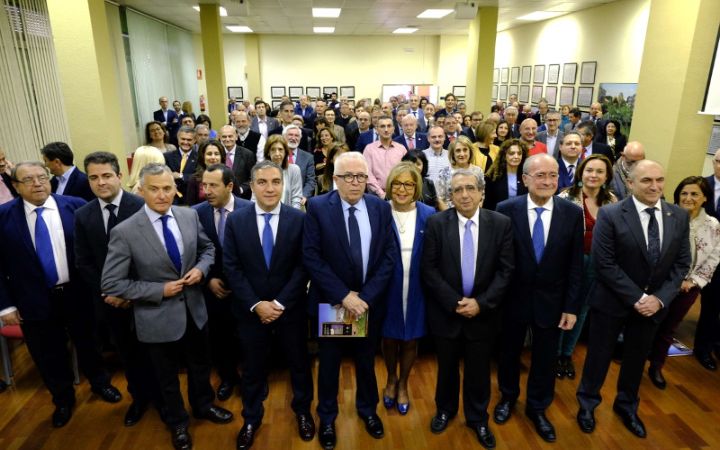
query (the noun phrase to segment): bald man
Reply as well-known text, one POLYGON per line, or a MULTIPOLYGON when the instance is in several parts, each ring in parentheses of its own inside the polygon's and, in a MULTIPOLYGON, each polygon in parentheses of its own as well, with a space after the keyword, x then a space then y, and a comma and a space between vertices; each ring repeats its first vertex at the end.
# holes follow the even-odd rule
POLYGON ((547 146, 541 142, 536 140, 537 132, 537 123, 533 118, 528 118, 523 120, 520 126, 520 137, 527 145, 529 150, 528 155, 531 156, 543 153, 547 154, 547 146))
POLYGON ((631 141, 626 146, 620 157, 614 165, 613 170, 613 176, 611 184, 611 188, 619 201, 628 196, 628 186, 627 182, 630 171, 637 162, 645 159, 645 152, 643 144, 637 141, 631 141))

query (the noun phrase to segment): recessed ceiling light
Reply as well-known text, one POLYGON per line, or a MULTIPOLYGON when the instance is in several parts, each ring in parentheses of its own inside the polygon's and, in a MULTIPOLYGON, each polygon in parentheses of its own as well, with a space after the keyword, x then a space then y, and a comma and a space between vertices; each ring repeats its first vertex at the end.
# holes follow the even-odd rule
POLYGON ((336 18, 340 16, 341 12, 341 8, 312 8, 312 13, 313 17, 320 18, 336 18))
POLYGON ((418 28, 410 27, 406 27, 402 28, 398 28, 396 29, 391 33, 396 34, 410 34, 415 32, 418 31, 418 28))
POLYGON ((251 33, 254 31, 247 26, 231 25, 229 25, 225 28, 232 32, 237 33, 251 33))
POLYGON ((530 21, 538 21, 545 20, 565 14, 565 12, 551 11, 536 11, 516 18, 519 20, 530 21))
MULTIPOLYGON (((224 7, 220 6, 219 8, 220 16, 223 17, 227 17, 227 11, 224 7)), ((193 6, 193 9, 197 11, 198 12, 200 11, 200 7, 198 6, 193 6)))
POLYGON ((439 19, 444 17, 450 14, 455 11, 452 9, 427 9, 419 14, 416 18, 431 19, 439 19))
POLYGON ((334 33, 335 29, 335 27, 313 27, 314 34, 315 33, 334 33))

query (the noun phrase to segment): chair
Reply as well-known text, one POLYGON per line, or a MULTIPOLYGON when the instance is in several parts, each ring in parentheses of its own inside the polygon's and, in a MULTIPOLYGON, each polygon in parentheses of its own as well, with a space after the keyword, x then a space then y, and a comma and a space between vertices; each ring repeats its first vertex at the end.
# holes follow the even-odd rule
MULTIPOLYGON (((0 355, 2 359, 5 381, 8 386, 12 385, 14 373, 12 367, 12 361, 10 355, 8 339, 22 340, 24 338, 21 327, 18 325, 5 325, 0 327, 0 355)), ((73 344, 71 351, 73 374, 74 372, 74 384, 78 385, 80 381, 77 357, 77 353, 74 345, 73 344)))

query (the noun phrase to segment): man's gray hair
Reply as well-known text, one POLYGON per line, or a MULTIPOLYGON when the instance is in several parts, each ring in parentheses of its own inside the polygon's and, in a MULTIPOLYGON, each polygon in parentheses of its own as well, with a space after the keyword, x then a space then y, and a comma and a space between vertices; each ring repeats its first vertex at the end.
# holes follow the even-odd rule
POLYGON ((275 163, 269 160, 264 160, 252 166, 251 173, 251 181, 255 181, 256 177, 256 173, 260 170, 264 169, 271 168, 277 169, 280 173, 281 179, 283 179, 283 171, 282 167, 275 163))
POLYGON ((367 172, 367 161, 361 153, 353 151, 343 153, 336 157, 334 164, 334 171, 333 175, 339 175, 345 172, 341 169, 345 162, 353 160, 356 161, 360 161, 364 164, 367 172))
POLYGON ((196 124, 195 131, 197 132, 201 130, 205 130, 209 131, 209 127, 207 125, 203 124, 198 124, 197 126, 196 124))
POLYGON ((149 163, 143 167, 140 171, 139 178, 139 185, 144 187, 145 177, 149 175, 155 176, 156 175, 160 175, 166 173, 173 177, 172 170, 166 165, 162 163, 149 163))
POLYGON ((516 107, 512 106, 507 106, 509 107, 505 108, 505 113, 509 112, 513 112, 518 113, 518 109, 516 107))
POLYGON ((45 171, 46 175, 50 176, 50 172, 46 165, 43 162, 31 160, 32 161, 23 161, 18 163, 12 168, 11 173, 11 179, 15 181, 19 181, 17 177, 17 173, 18 169, 24 166, 35 167, 40 167, 45 171))
POLYGON ((178 131, 177 134, 182 133, 189 133, 193 135, 193 137, 196 133, 194 128, 186 126, 182 126, 178 131))
POLYGON ((529 175, 529 171, 532 164, 540 159, 548 159, 552 161, 557 165, 557 160, 548 154, 544 153, 533 155, 527 158, 524 163, 522 169, 522 173, 529 175))
POLYGON ((302 131, 300 127, 296 125, 292 124, 293 125, 289 125, 283 129, 282 134, 283 137, 285 138, 287 135, 288 130, 293 129, 297 129, 301 134, 302 136, 302 131))
POLYGON ((455 170, 451 178, 451 185, 452 183, 452 179, 459 176, 473 176, 476 180, 476 185, 479 190, 483 191, 485 187, 484 175, 482 169, 476 166, 472 166, 468 168, 463 168, 455 170))

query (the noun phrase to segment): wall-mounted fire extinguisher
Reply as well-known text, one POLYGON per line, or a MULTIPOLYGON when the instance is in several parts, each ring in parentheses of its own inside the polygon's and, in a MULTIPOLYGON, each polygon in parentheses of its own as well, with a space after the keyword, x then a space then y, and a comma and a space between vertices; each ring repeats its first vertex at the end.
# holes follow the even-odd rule
POLYGON ((206 103, 204 94, 202 95, 200 95, 199 103, 200 107, 200 111, 203 112, 206 110, 206 103))

